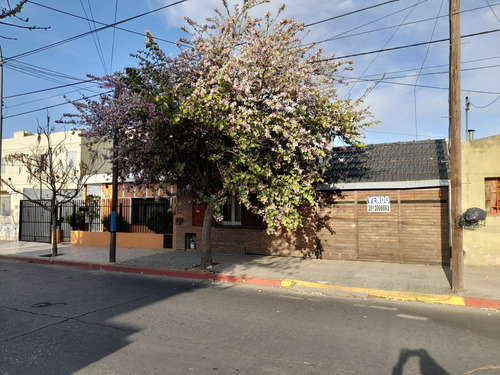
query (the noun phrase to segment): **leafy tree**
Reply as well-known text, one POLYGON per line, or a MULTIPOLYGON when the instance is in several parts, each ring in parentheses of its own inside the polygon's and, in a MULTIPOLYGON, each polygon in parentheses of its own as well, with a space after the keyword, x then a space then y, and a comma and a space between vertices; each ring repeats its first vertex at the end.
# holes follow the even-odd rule
POLYGON ((187 19, 188 25, 185 29, 191 38, 179 40, 180 53, 174 58, 167 57, 149 33, 145 51, 137 54, 139 66, 103 79, 104 86, 114 88, 115 96, 103 96, 100 102, 74 103, 80 112, 76 121, 89 126, 86 135, 99 139, 116 139, 116 156, 122 178, 131 173, 139 184, 147 185, 167 180, 179 180, 186 184, 201 201, 207 203, 202 233, 202 268, 212 264, 210 238, 212 219, 222 220, 221 208, 229 194, 236 194, 240 203, 265 220, 268 232, 294 231, 314 221, 318 198, 315 187, 322 181, 320 161, 325 158, 334 138, 338 137, 351 144, 356 143, 362 127, 370 125, 369 112, 361 106, 363 100, 340 99, 336 92, 342 84, 336 77, 343 69, 350 69, 349 62, 327 57, 312 44, 302 45, 304 25, 289 19, 279 19, 267 13, 263 18, 252 18, 248 12, 266 0, 247 0, 231 9, 223 0, 224 11, 217 10, 203 25, 187 19))
POLYGON ((50 126, 50 119, 48 116, 46 127, 38 126, 37 138, 35 143, 29 152, 19 152, 10 154, 5 157, 7 163, 19 166, 19 173, 27 174, 27 181, 30 186, 40 190, 40 196, 35 198, 25 193, 24 189, 14 183, 11 178, 2 179, 2 183, 14 192, 21 194, 24 198, 50 212, 52 225, 52 256, 58 256, 56 229, 57 225, 57 214, 59 206, 71 201, 78 195, 89 177, 95 173, 94 163, 87 164, 83 162, 76 166, 72 161, 67 163, 65 158, 67 150, 65 144, 67 134, 54 144, 52 135, 55 131, 54 127, 50 126), (50 195, 50 200, 42 200, 42 194, 46 190, 50 195))

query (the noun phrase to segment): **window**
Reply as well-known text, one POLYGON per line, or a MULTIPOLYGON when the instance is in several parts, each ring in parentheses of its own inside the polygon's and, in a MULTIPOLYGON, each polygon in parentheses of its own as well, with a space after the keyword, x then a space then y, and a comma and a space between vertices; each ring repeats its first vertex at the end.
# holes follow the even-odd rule
POLYGON ((155 198, 133 198, 132 201, 132 217, 131 224, 136 225, 145 225, 147 221, 150 217, 152 213, 157 212, 170 212, 170 205, 168 200, 155 200, 155 198))
POLYGON ((228 198, 225 204, 224 204, 222 213, 223 215, 223 219, 220 223, 220 225, 225 226, 241 226, 241 205, 238 203, 235 194, 227 197, 228 198))
POLYGON ((75 151, 67 151, 66 154, 66 167, 69 168, 74 168, 78 167, 77 160, 77 152, 75 151))
POLYGON ((500 178, 490 178, 485 180, 485 209, 487 213, 492 214, 500 214, 500 178))
POLYGON ((10 216, 10 207, 11 199, 10 195, 4 194, 5 195, 0 195, 0 215, 3 216, 10 216))

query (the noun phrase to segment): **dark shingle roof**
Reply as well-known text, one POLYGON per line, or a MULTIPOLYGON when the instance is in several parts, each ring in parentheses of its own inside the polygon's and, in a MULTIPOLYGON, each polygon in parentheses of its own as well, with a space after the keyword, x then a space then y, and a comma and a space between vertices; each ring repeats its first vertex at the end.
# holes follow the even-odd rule
POLYGON ((392 182, 433 180, 447 180, 449 160, 448 151, 446 140, 428 140, 422 141, 392 143, 368 145, 364 148, 352 147, 337 147, 332 150, 329 167, 325 172, 325 182, 329 184, 341 183, 392 182))

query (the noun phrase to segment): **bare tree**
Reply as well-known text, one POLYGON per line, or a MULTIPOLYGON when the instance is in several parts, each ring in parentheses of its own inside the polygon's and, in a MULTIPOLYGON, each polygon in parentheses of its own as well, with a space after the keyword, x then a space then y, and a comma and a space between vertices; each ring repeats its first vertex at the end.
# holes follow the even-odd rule
MULTIPOLYGON (((29 0, 20 0, 13 5, 12 6, 9 0, 3 0, 4 3, 6 3, 6 6, 1 6, 0 11, 0 25, 2 25, 24 29, 31 30, 40 29, 47 30, 51 27, 44 27, 32 26, 26 24, 29 23, 29 19, 20 17, 19 15, 23 7, 29 0), (3 21, 8 18, 12 18, 21 23, 11 23, 3 21)), ((9 39, 13 39, 4 36, 0 34, 0 38, 9 39)))
POLYGON ((31 188, 39 189, 40 193, 37 197, 27 194, 24 189, 16 185, 10 177, 6 179, 2 178, 2 183, 9 187, 14 192, 21 194, 24 198, 50 212, 52 231, 52 256, 57 256, 57 236, 56 229, 58 207, 76 198, 90 176, 96 173, 100 166, 95 169, 96 159, 92 160, 88 163, 81 162, 77 166, 72 160, 68 161, 66 157, 67 150, 65 145, 68 134, 67 132, 61 140, 54 142, 52 135, 56 132, 54 127, 50 125, 50 119, 48 115, 46 126, 38 126, 38 135, 35 143, 29 152, 18 152, 7 155, 5 159, 7 163, 19 166, 19 173, 27 173, 27 181, 31 188), (42 191, 49 191, 50 200, 42 200, 42 191))

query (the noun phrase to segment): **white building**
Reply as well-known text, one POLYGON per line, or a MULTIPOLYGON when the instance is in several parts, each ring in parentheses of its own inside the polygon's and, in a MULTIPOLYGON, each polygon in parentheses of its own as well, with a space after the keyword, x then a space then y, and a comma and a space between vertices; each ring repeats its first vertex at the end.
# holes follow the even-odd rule
MULTIPOLYGON (((27 131, 19 131, 14 133, 14 137, 10 138, 2 139, 1 178, 5 180, 10 179, 17 190, 21 190, 32 199, 47 199, 50 195, 48 190, 42 190, 37 184, 28 182, 29 173, 20 165, 12 165, 6 161, 6 156, 12 154, 21 152, 32 156, 37 142, 38 135, 27 131)), ((24 196, 11 190, 1 183, 0 194, 0 240, 18 240, 19 236, 20 202, 24 196)), ((60 144, 64 146, 64 151, 57 157, 69 166, 71 163, 76 166, 80 165, 80 161, 89 164, 90 160, 90 152, 84 144, 85 140, 78 133, 69 131, 50 133, 50 137, 52 145, 60 144)), ((47 146, 47 142, 43 134, 39 147, 42 148, 47 146)), ((109 165, 105 164, 99 170, 100 173, 110 170, 109 165)), ((73 189, 77 186, 68 186, 68 189, 73 189)))

